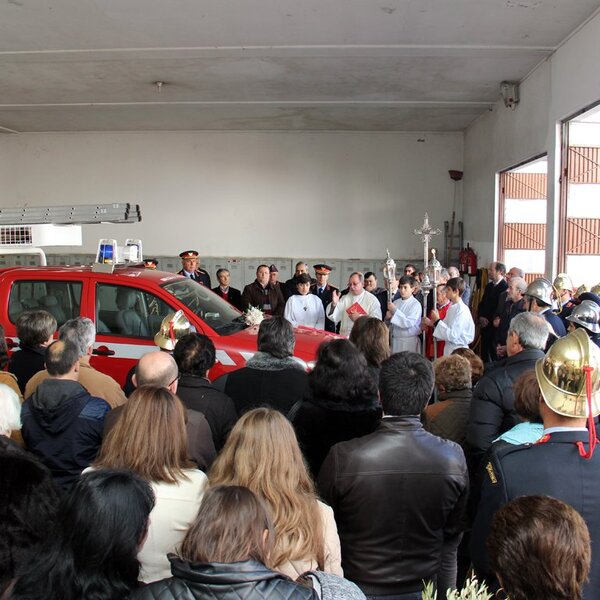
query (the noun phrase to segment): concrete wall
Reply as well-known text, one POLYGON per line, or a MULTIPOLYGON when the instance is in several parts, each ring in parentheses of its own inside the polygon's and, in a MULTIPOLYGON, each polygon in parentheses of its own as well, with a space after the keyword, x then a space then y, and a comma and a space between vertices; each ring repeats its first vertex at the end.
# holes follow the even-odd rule
POLYGON ((548 227, 546 261, 546 274, 551 277, 555 274, 559 196, 558 178, 560 169, 560 123, 578 111, 600 100, 600 79, 598 68, 600 64, 600 14, 594 17, 559 48, 554 55, 537 67, 520 86, 521 101, 515 110, 507 109, 500 100, 490 112, 482 116, 469 127, 465 136, 464 206, 465 237, 476 249, 482 264, 494 258, 496 249, 495 231, 496 213, 489 208, 496 205, 496 174, 543 153, 548 153, 548 227))
POLYGON ((443 228, 443 221, 451 218, 455 186, 448 174, 449 168, 462 170, 463 134, 219 132, 150 132, 146 133, 25 134, 0 136, 0 206, 86 204, 117 202, 139 203, 144 221, 136 225, 84 226, 82 253, 95 252, 99 237, 111 237, 122 241, 128 237, 142 237, 146 255, 169 256, 189 247, 197 248, 204 257, 214 257, 383 258, 388 246, 394 257, 402 259, 422 258, 422 245, 412 230, 422 224, 425 211, 429 212, 432 225, 443 228))

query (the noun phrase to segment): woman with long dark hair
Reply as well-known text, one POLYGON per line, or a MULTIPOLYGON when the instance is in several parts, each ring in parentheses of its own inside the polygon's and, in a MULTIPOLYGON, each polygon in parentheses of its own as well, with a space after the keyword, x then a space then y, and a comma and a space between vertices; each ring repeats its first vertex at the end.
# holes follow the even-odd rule
POLYGON ((2 598, 8 600, 123 600, 138 584, 140 565, 137 554, 146 535, 149 515, 154 503, 154 496, 149 485, 131 472, 107 470, 84 474, 60 503, 51 533, 37 554, 18 570, 16 581, 2 598))
POLYGON ((316 366, 309 375, 310 395, 299 401, 291 410, 289 416, 296 432, 301 449, 315 479, 332 445, 371 433, 376 429, 381 416, 377 387, 363 355, 351 342, 345 339, 334 339, 321 345, 318 352, 316 366))
POLYGON ((153 600, 159 597, 164 600, 187 600, 211 598, 215 600, 274 598, 284 598, 288 600, 317 600, 316 592, 291 581, 285 576, 270 569, 271 553, 273 546, 273 528, 265 506, 249 489, 239 486, 215 486, 205 494, 196 519, 187 533, 177 554, 169 556, 173 577, 149 585, 131 595, 132 600, 153 600))

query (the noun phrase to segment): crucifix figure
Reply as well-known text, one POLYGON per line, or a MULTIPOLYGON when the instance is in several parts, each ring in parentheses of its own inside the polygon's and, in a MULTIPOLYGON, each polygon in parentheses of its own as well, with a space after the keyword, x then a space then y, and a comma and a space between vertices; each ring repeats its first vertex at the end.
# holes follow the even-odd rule
POLYGON ((428 266, 429 248, 429 243, 433 235, 437 235, 441 233, 441 230, 437 228, 435 229, 432 228, 429 223, 429 218, 427 213, 425 213, 424 222, 421 229, 415 229, 414 232, 415 235, 420 235, 424 246, 424 265, 423 272, 426 276, 428 266))
MULTIPOLYGON (((432 287, 428 274, 429 258, 429 246, 432 236, 440 234, 441 230, 436 228, 432 228, 429 223, 429 218, 427 213, 425 213, 424 221, 422 227, 414 230, 414 234, 421 236, 421 240, 423 244, 424 267, 423 268, 423 280, 421 284, 421 288, 423 293, 423 317, 427 317, 427 300, 429 292, 432 287)), ((426 353, 426 344, 422 343, 423 355, 426 353)))

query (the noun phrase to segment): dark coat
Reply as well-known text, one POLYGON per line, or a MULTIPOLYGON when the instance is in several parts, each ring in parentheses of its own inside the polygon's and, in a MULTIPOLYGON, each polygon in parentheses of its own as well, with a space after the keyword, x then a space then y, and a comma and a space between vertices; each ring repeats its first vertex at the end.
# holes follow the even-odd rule
POLYGON ((33 559, 33 555, 51 531, 60 493, 48 469, 31 454, 23 450, 4 436, 0 435, 0 527, 2 538, 0 542, 0 597, 4 589, 13 578, 18 567, 33 559))
POLYGON ((359 399, 350 404, 325 398, 316 398, 311 395, 296 403, 290 412, 289 417, 294 427, 303 454, 314 477, 316 478, 323 462, 332 446, 340 442, 356 438, 371 433, 376 429, 381 417, 381 408, 377 397, 359 399))
MULTIPOLYGON (((579 512, 587 524, 594 548, 600 538, 600 512, 597 507, 600 494, 600 452, 596 451, 590 460, 580 457, 576 442, 581 440, 588 448, 588 432, 575 430, 553 433, 534 444, 506 447, 493 454, 486 466, 478 512, 473 526, 471 548, 472 561, 479 575, 491 577, 485 541, 489 532, 492 519, 496 511, 511 500, 523 495, 546 495, 562 500, 579 512)), ((592 553, 590 580, 584 587, 583 598, 588 599, 597 598, 600 587, 600 554, 592 553)))
POLYGON ((238 416, 254 408, 261 406, 267 406, 277 410, 287 415, 293 405, 305 395, 308 389, 308 375, 299 363, 290 357, 280 359, 263 352, 257 352, 252 358, 248 360, 245 367, 224 375, 212 382, 216 388, 222 391, 233 400, 238 416))
POLYGON ((76 381, 61 379, 44 379, 22 406, 22 434, 27 448, 49 468, 56 482, 67 489, 95 459, 102 441, 105 415, 110 411, 110 407, 106 401, 92 396, 76 381))
POLYGON ((340 291, 336 287, 329 284, 326 284, 321 295, 319 296, 318 287, 316 283, 310 286, 310 293, 311 293, 320 297, 325 311, 325 330, 331 332, 336 332, 336 324, 332 320, 327 317, 326 308, 331 303, 333 295, 333 290, 340 291))
POLYGON ((371 292, 378 300, 380 304, 381 311, 382 317, 384 321, 387 310, 388 298, 388 292, 383 288, 377 288, 371 292))
POLYGON ((229 286, 227 293, 223 293, 220 287, 218 286, 212 289, 213 293, 214 292, 226 301, 239 310, 242 311, 242 305, 241 292, 237 289, 229 286))
POLYGON ((571 315, 575 307, 580 303, 579 299, 572 298, 560 307, 561 308, 557 316, 562 320, 565 330, 568 330, 568 328, 570 321, 567 320, 567 317, 571 315))
POLYGON ((128 597, 132 600, 319 600, 316 592, 311 589, 295 583, 283 574, 272 571, 259 562, 252 560, 227 564, 223 563, 189 563, 178 558, 173 555, 169 555, 173 577, 152 583, 134 592, 128 597))
POLYGON ((506 291, 502 293, 497 310, 497 315, 500 319, 500 323, 495 332, 495 343, 503 346, 506 345, 507 337, 510 323, 515 316, 525 311, 524 306, 525 302, 524 298, 515 303, 507 298, 507 293, 506 291))
POLYGON ((488 319, 488 325, 480 328, 481 342, 481 356, 484 363, 491 361, 496 360, 496 331, 493 325, 493 321, 498 305, 500 295, 507 290, 508 285, 505 279, 503 279, 495 285, 491 280, 486 286, 478 308, 478 316, 488 319))
MULTIPOLYGON (((189 457, 202 471, 208 471, 216 456, 215 446, 211 429, 205 416, 200 412, 193 410, 188 410, 186 417, 186 429, 188 441, 188 451, 189 457)), ((121 405, 111 410, 106 416, 104 428, 104 437, 113 428, 121 414, 125 405, 121 405)))
POLYGON ((438 582, 443 590, 448 580, 441 571, 442 555, 455 560, 456 550, 464 525, 463 516, 466 506, 468 487, 468 473, 463 451, 454 443, 432 435, 424 430, 418 417, 384 417, 374 433, 334 445, 323 464, 318 479, 318 488, 324 501, 333 508, 340 538, 344 575, 359 586, 366 595, 393 595, 422 590, 424 580, 439 576, 438 582))
POLYGON ((438 402, 427 406, 422 417, 424 428, 432 434, 458 443, 465 451, 466 447, 466 435, 473 389, 456 390, 449 392, 442 392, 437 395, 438 402))
POLYGON ((555 336, 550 335, 548 341, 547 345, 547 349, 552 345, 557 338, 564 337, 566 334, 566 330, 563 322, 560 317, 549 309, 540 315, 549 323, 553 330, 555 334, 555 336))
POLYGON ((219 452, 224 445, 228 435, 237 420, 237 414, 232 400, 222 392, 216 389, 208 379, 184 373, 180 378, 177 390, 177 394, 187 408, 204 414, 210 426, 216 451, 219 452))
MULTIPOLYGON (((209 273, 203 269, 197 269, 191 276, 190 278, 195 281, 201 284, 210 289, 211 287, 211 281, 209 273)), ((182 268, 178 273, 180 275, 186 276, 182 268)))
POLYGON ((15 375, 22 395, 28 382, 36 373, 45 369, 45 358, 46 348, 41 346, 35 347, 23 347, 19 350, 12 353, 8 367, 8 371, 15 375))
POLYGON ((257 307, 264 311, 263 307, 266 301, 270 305, 271 309, 267 313, 279 316, 283 316, 285 305, 285 301, 279 286, 274 287, 269 284, 263 288, 256 280, 254 282, 245 286, 241 297, 242 309, 244 311, 250 307, 257 307))
POLYGON ((467 441, 475 470, 495 438, 521 421, 514 409, 514 398, 513 385, 516 379, 523 373, 528 370, 534 369, 536 361, 544 356, 543 350, 527 349, 500 362, 480 379, 474 390, 467 432, 467 441))
POLYGON ((490 326, 496 312, 500 296, 508 287, 507 281, 503 279, 496 284, 491 281, 485 287, 483 295, 478 308, 478 317, 484 317, 490 321, 490 326))

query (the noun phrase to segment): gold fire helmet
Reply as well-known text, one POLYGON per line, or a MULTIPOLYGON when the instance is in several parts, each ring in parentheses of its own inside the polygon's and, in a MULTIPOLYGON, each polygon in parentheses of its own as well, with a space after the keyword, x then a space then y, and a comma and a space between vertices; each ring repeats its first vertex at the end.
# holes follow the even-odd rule
POLYGON ((590 289, 590 292, 596 294, 596 295, 600 295, 600 283, 599 283, 595 285, 590 289))
POLYGON ((564 273, 559 273, 553 282, 553 286, 558 293, 563 290, 567 290, 572 293, 574 291, 574 287, 572 282, 568 274, 564 273))
POLYGON ((593 333, 600 333, 600 307, 594 302, 590 300, 583 300, 580 304, 575 307, 569 316, 566 317, 566 320, 573 322, 593 333))
POLYGON ((155 345, 164 350, 173 351, 179 339, 190 332, 191 328, 189 321, 185 316, 182 309, 176 312, 172 312, 166 315, 161 324, 159 332, 155 335, 154 339, 155 345))
POLYGON ((544 278, 539 278, 532 281, 528 286, 523 296, 528 296, 534 298, 540 302, 547 305, 552 305, 552 294, 553 290, 552 283, 548 280, 544 278))
POLYGON ((600 414, 600 350, 590 339, 587 333, 580 328, 566 336, 557 340, 548 351, 545 357, 537 361, 535 369, 538 383, 544 400, 548 407, 555 412, 566 417, 583 418, 588 417, 588 406, 586 390, 586 367, 591 367, 591 411, 593 416, 600 414))
POLYGON ((580 295, 584 293, 589 292, 589 290, 586 284, 582 284, 582 285, 578 287, 574 295, 575 295, 576 298, 580 296, 580 295))

